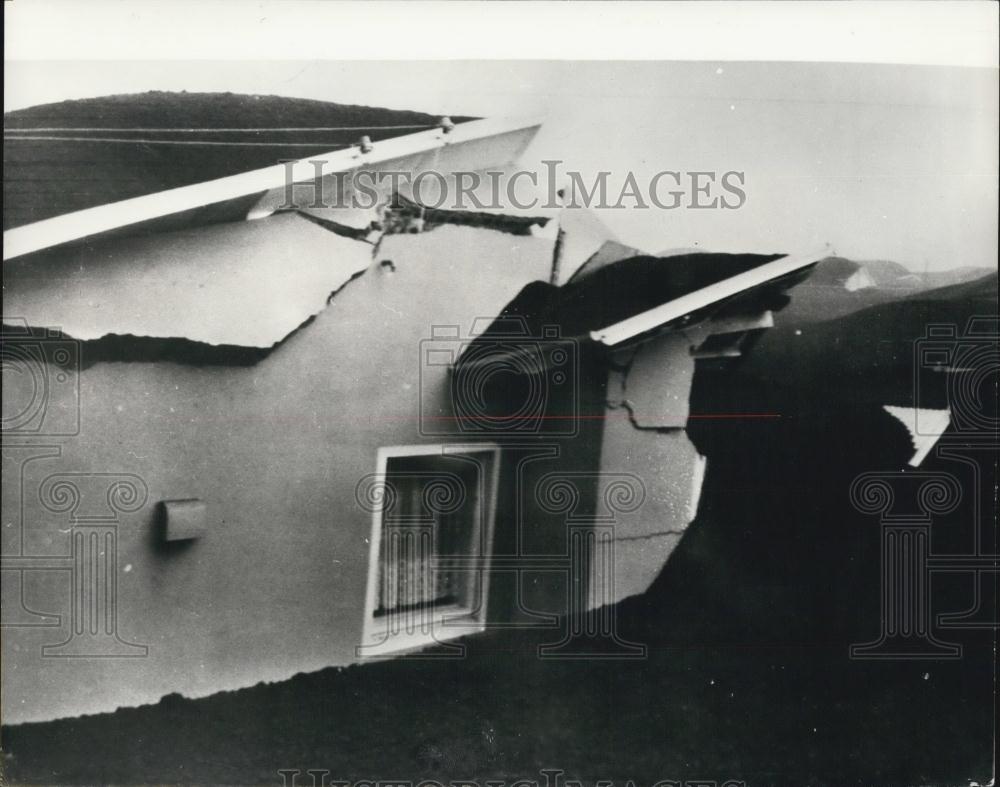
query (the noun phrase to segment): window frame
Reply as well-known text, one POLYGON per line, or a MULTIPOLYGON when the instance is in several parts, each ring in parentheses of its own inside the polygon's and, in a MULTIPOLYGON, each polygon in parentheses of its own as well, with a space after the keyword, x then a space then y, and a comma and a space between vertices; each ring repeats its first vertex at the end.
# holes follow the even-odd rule
POLYGON ((387 480, 390 460, 397 458, 478 454, 489 454, 489 461, 480 473, 480 541, 483 553, 480 557, 484 566, 478 577, 477 596, 471 608, 460 604, 435 606, 429 616, 430 631, 419 630, 411 632, 400 631, 389 634, 395 612, 376 616, 382 537, 384 530, 384 509, 380 506, 372 509, 368 568, 361 644, 357 649, 359 657, 370 658, 399 654, 423 648, 434 644, 484 631, 486 627, 490 569, 495 531, 501 454, 500 446, 494 442, 383 446, 377 450, 376 477, 387 480))

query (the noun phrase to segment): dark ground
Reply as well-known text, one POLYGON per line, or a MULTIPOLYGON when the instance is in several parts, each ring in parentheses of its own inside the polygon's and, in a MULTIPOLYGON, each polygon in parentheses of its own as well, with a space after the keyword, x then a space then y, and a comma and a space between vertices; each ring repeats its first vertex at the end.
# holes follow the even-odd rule
MULTIPOLYGON (((280 784, 279 768, 328 769, 333 779, 536 779, 540 768, 561 768, 571 778, 651 785, 660 779, 736 779, 755 784, 989 784, 993 766, 994 708, 993 631, 939 631, 938 637, 964 645, 963 658, 949 661, 859 661, 848 658, 849 644, 875 639, 879 629, 879 524, 852 509, 848 495, 851 480, 862 471, 903 469, 912 451, 906 430, 881 410, 882 403, 904 404, 913 391, 912 348, 928 321, 965 321, 970 314, 996 313, 995 276, 978 287, 881 306, 826 323, 782 324, 768 332, 724 386, 711 370, 697 375, 692 412, 772 411, 782 418, 753 421, 693 421, 688 431, 710 462, 699 515, 650 591, 618 606, 619 634, 649 646, 645 661, 541 660, 535 654, 538 635, 498 633, 472 639, 466 660, 403 660, 320 672, 194 701, 171 696, 154 705, 97 716, 3 730, 6 781, 64 783, 195 782, 280 784), (883 346, 888 337, 899 343, 895 353, 883 346)), ((971 515, 970 495, 959 509, 934 525, 935 548, 948 549, 971 515)), ((935 612, 967 608, 971 587, 959 576, 952 585, 935 585, 935 612)), ((954 464, 932 456, 920 470, 956 472, 954 464)), ((986 524, 986 541, 996 548, 996 521, 986 524)), ((982 489, 982 502, 994 511, 992 488, 982 489)), ((982 470, 995 483, 996 465, 991 457, 982 470)), ((983 406, 996 415, 995 391, 983 406)))

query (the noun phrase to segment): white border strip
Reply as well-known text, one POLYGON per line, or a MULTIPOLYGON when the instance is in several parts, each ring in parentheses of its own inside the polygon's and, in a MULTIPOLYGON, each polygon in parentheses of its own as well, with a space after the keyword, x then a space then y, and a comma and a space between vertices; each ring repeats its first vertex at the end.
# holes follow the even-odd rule
POLYGON ((309 2, 305 0, 147 0, 127 5, 107 0, 19 0, 4 4, 6 60, 260 60, 263 52, 269 60, 443 60, 448 59, 683 60, 850 62, 998 67, 998 4, 977 0, 906 0, 846 2, 533 2, 529 4, 498 2, 455 3, 451 2, 309 2))
MULTIPOLYGON (((273 166, 94 207, 40 221, 5 231, 3 237, 3 254, 5 260, 110 230, 188 210, 285 187, 287 183, 287 165, 279 164, 273 166)), ((315 155, 292 164, 292 179, 296 184, 316 180, 316 161, 322 161, 321 174, 327 175, 427 152, 466 142, 540 127, 538 122, 495 118, 458 124, 449 133, 436 129, 378 141, 370 153, 364 154, 356 147, 315 155)))
POLYGON ((600 330, 591 332, 591 338, 609 346, 614 346, 705 307, 799 270, 833 254, 832 249, 828 246, 812 254, 799 256, 787 256, 695 291, 662 305, 600 330))

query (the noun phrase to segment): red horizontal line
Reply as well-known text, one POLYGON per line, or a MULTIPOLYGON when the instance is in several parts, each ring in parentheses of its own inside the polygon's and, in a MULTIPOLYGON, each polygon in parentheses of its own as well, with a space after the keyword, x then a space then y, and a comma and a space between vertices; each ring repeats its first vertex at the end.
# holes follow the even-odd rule
POLYGON ((713 413, 682 415, 659 415, 635 414, 631 416, 625 412, 621 414, 583 415, 509 416, 420 416, 425 420, 503 421, 508 420, 524 421, 529 420, 601 420, 617 418, 640 418, 644 420, 666 419, 759 419, 782 418, 780 413, 713 413))

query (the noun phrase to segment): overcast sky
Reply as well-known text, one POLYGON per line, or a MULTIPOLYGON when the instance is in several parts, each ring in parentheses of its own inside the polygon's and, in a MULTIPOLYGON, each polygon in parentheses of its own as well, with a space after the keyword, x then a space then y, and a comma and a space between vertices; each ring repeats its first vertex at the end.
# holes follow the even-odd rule
POLYGON ((539 116, 545 124, 524 160, 529 167, 544 159, 559 159, 588 176, 609 169, 616 184, 631 170, 641 182, 661 170, 745 171, 746 204, 740 210, 608 210, 600 214, 623 241, 652 252, 691 246, 724 251, 806 251, 829 241, 838 253, 858 259, 892 258, 916 269, 941 269, 964 265, 997 265, 998 73, 996 69, 822 63, 656 62, 288 62, 117 62, 13 62, 5 68, 5 111, 65 99, 150 90, 222 91, 283 95, 448 114, 539 116))

